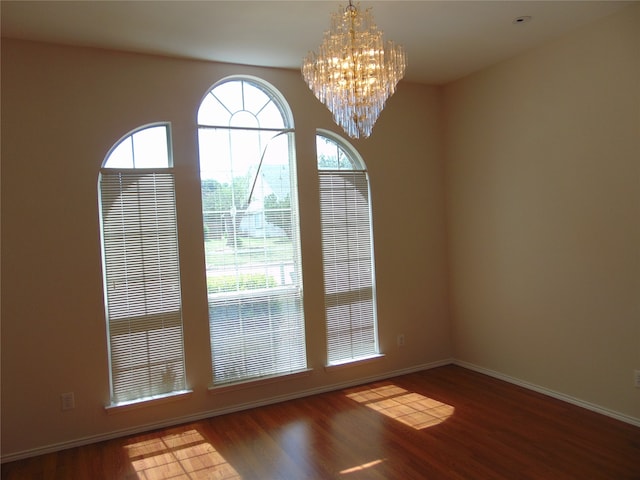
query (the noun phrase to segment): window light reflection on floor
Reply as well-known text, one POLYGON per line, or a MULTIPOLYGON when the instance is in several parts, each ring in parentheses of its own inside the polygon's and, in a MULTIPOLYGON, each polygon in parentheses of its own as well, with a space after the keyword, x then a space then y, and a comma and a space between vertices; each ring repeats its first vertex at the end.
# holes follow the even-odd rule
POLYGON ((360 472, 369 468, 375 467, 376 466, 384 462, 386 460, 380 459, 369 462, 350 468, 340 471, 340 474, 345 475, 357 472, 360 472))
POLYGON ((378 412, 416 429, 424 429, 442 423, 454 414, 454 407, 414 392, 407 390, 388 382, 353 388, 345 391, 346 396, 378 412))
POLYGON ((190 430, 156 437, 151 437, 125 446, 134 469, 140 480, 191 479, 209 478, 224 479, 241 479, 240 475, 233 468, 215 449, 212 445, 205 440, 200 433, 195 430, 190 430))

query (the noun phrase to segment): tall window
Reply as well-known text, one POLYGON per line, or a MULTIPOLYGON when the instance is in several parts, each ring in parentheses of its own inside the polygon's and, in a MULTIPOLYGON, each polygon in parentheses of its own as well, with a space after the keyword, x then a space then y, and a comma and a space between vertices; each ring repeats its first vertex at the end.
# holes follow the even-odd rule
POLYGON ((322 238, 328 354, 328 365, 345 363, 373 357, 378 354, 372 227, 368 177, 364 163, 355 150, 335 135, 322 131, 316 137, 321 209, 322 238))
POLYGON ((111 401, 114 405, 151 398, 185 389, 185 375, 176 215, 169 124, 158 124, 140 128, 126 136, 113 147, 105 159, 99 177, 99 191, 105 302, 109 347, 111 386, 111 401))
POLYGON ((303 317, 295 166, 293 144, 292 116, 286 103, 274 89, 259 80, 251 78, 229 78, 216 85, 204 98, 198 112, 199 146, 210 335, 214 385, 229 383, 296 372, 307 368, 303 317))

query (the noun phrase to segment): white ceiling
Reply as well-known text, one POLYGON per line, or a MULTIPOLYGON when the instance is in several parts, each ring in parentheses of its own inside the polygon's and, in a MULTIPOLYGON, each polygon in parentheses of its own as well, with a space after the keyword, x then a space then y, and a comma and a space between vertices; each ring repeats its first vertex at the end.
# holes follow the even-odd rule
MULTIPOLYGON (((308 50, 316 50, 329 26, 330 13, 346 5, 347 1, 247 1, 30 1, 0 0, 2 37, 8 37, 242 64, 298 69, 308 50)), ((443 84, 474 72, 609 14, 632 3, 628 1, 525 1, 457 1, 364 1, 360 2, 362 8, 372 7, 375 21, 385 33, 385 38, 404 45, 408 54, 406 80, 431 84, 443 84), (527 15, 533 17, 530 23, 513 24, 514 18, 527 15)))

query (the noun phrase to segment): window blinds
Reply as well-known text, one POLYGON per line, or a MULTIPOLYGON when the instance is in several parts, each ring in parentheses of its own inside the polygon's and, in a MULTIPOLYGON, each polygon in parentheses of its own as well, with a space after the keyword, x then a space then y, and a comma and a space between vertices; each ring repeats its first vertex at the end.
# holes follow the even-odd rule
POLYGON ((250 291, 228 295, 210 295, 209 302, 210 331, 213 359, 213 376, 215 385, 298 372, 306 368, 306 356, 304 322, 300 293, 297 288, 285 287, 250 291))
POLYGON ((325 303, 327 323, 328 364, 336 364, 368 357, 378 353, 375 313, 373 259, 368 182, 366 171, 336 171, 320 170, 319 174, 322 232, 322 243, 325 289, 325 303))
POLYGON ((174 178, 172 172, 124 172, 102 172, 100 179, 100 188, 106 305, 109 341, 113 404, 150 397, 185 389, 185 376, 175 200, 174 178))

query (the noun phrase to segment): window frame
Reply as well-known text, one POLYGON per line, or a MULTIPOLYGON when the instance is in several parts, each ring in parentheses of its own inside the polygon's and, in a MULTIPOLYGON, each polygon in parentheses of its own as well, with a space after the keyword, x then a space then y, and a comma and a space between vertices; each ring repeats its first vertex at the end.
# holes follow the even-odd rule
POLYGON ((146 402, 153 402, 190 393, 187 384, 184 342, 175 188, 171 140, 171 123, 157 122, 135 128, 120 138, 108 151, 98 175, 98 198, 107 348, 109 362, 110 404, 105 407, 111 411, 146 402), (135 166, 136 137, 162 127, 165 131, 166 139, 160 150, 148 153, 162 157, 156 165, 135 166), (111 167, 114 153, 127 141, 131 142, 131 163, 123 167, 120 159, 111 167))
MULTIPOLYGON (((232 193, 231 211, 232 248, 235 256, 240 250, 236 230, 236 210, 246 216, 251 208, 254 190, 258 190, 261 169, 267 165, 267 153, 272 141, 283 136, 287 143, 286 151, 288 180, 289 215, 291 219, 291 258, 293 272, 290 285, 283 279, 280 285, 274 287, 266 275, 264 288, 240 291, 238 287, 230 292, 211 293, 207 288, 209 311, 210 348, 212 373, 210 389, 215 390, 234 387, 248 383, 254 384, 279 378, 288 378, 308 371, 303 295, 296 163, 295 158, 295 142, 292 112, 287 102, 277 89, 260 78, 243 75, 234 75, 220 80, 208 89, 201 102, 197 114, 199 161, 201 181, 204 230, 205 258, 208 258, 206 215, 204 192, 205 168, 211 169, 213 164, 206 165, 210 152, 203 152, 203 139, 208 131, 226 132, 231 137, 235 134, 246 132, 265 135, 264 146, 260 141, 259 155, 250 158, 257 159, 255 177, 248 181, 250 191, 244 208, 236 209, 236 203, 240 200, 232 193), (291 327, 295 337, 294 356, 296 360, 290 368, 280 367, 280 360, 266 360, 252 359, 251 346, 232 345, 232 341, 243 342, 255 330, 247 326, 250 319, 260 317, 243 316, 243 309, 252 303, 263 302, 267 304, 269 322, 278 317, 277 311, 272 314, 272 300, 276 303, 280 298, 286 307, 288 318, 293 317, 291 327), (236 88, 230 82, 240 82, 241 99, 234 99, 244 107, 248 102, 245 93, 246 84, 259 90, 267 97, 270 108, 276 106, 282 124, 262 126, 256 116, 256 125, 232 125, 233 116, 242 110, 245 114, 248 110, 228 108, 229 118, 226 122, 202 121, 203 117, 219 118, 202 111, 210 95, 226 108, 226 104, 219 100, 213 92, 220 87, 236 88), (249 328, 235 339, 231 341, 232 325, 225 326, 229 335, 222 339, 214 328, 215 310, 226 307, 238 310, 237 329, 249 328), (225 359, 223 353, 227 347, 231 349, 229 357, 225 359)), ((265 355, 277 358, 282 347, 271 346, 265 355)), ((222 316, 229 322, 233 322, 234 311, 230 310, 222 316)), ((229 140, 225 148, 233 159, 233 143, 229 140)), ((267 211, 263 204, 261 222, 269 223, 265 216, 267 211)), ((278 328, 270 324, 266 332, 273 335, 278 328)), ((228 180, 232 190, 236 177, 230 175, 228 180)), ((236 282, 238 283, 238 264, 234 264, 236 282)), ((276 333, 276 337, 269 337, 271 341, 277 343, 279 337, 276 333)), ((229 172, 235 165, 231 160, 229 172)), ((230 235, 225 225, 225 235, 230 235)), ((217 105, 218 111, 225 112, 217 105)), ((262 264, 256 261, 258 267, 262 264)))
MULTIPOLYGON (((357 150, 346 140, 332 131, 321 129, 316 129, 316 163, 318 174, 320 196, 322 253, 327 351, 327 369, 335 368, 367 362, 384 356, 380 351, 379 342, 373 228, 373 218, 370 185, 366 164, 357 150), (333 268, 337 268, 337 261, 329 263, 330 250, 334 252, 341 247, 347 251, 341 251, 343 262, 352 263, 351 244, 349 240, 332 234, 331 230, 337 231, 341 229, 357 233, 356 243, 368 243, 368 263, 361 265, 359 258, 355 258, 359 273, 364 266, 370 270, 370 287, 365 283, 361 285, 359 280, 345 280, 346 276, 338 277, 337 272, 331 273, 333 268), (331 180, 332 175, 337 180, 348 175, 352 176, 366 192, 366 216, 362 210, 362 205, 356 207, 355 211, 336 211, 330 207, 325 207, 324 203, 339 204, 332 202, 334 191, 322 185, 327 180, 331 180), (364 313, 370 313, 370 318, 365 320, 365 330, 370 330, 368 340, 358 340, 354 320, 353 307, 349 306, 348 312, 339 314, 340 318, 348 314, 350 327, 348 332, 349 340, 342 338, 342 334, 336 331, 339 320, 332 310, 345 306, 338 298, 367 303, 367 294, 363 297, 352 293, 350 287, 359 286, 370 289, 369 310, 363 308, 364 313), (321 167, 318 144, 319 136, 336 145, 338 154, 343 153, 350 165, 341 165, 339 154, 337 168, 321 167), (344 351, 351 350, 351 355, 339 355, 338 351, 344 351), (349 288, 348 293, 334 291, 345 287, 349 288), (363 229, 368 232, 364 239, 360 233, 363 229), (335 230, 330 224, 331 220, 335 222, 335 230), (352 353, 356 351, 362 351, 361 355, 352 353), (341 223, 340 217, 344 218, 346 223, 341 223), (331 282, 329 276, 335 277, 331 282)), ((354 188, 346 195, 357 193, 354 188)))

